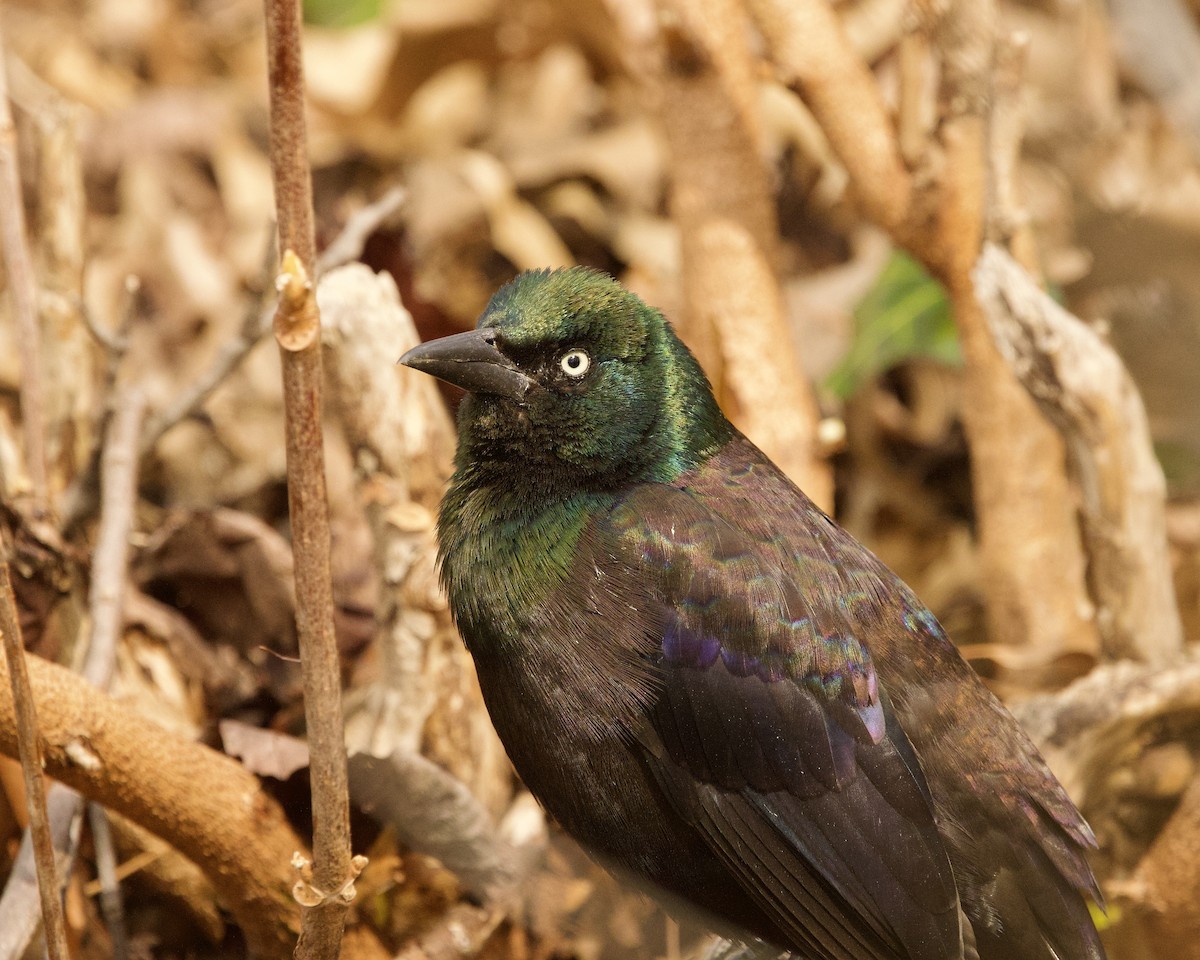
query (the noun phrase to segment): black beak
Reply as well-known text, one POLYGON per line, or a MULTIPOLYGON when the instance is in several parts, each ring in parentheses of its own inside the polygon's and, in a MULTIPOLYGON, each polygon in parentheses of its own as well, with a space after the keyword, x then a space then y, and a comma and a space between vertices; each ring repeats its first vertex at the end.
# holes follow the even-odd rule
POLYGON ((534 381, 523 373, 496 346, 497 332, 489 327, 449 336, 421 344, 407 352, 398 362, 441 379, 471 392, 493 394, 522 403, 534 381))

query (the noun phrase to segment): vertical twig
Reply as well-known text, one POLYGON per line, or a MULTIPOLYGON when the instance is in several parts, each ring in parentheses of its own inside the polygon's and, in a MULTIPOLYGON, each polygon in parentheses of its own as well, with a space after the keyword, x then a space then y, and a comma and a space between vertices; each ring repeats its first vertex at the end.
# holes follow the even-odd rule
POLYGON ((0 32, 0 227, 16 321, 18 348, 21 359, 20 399, 26 464, 36 508, 42 510, 48 507, 48 487, 41 351, 36 283, 27 244, 23 201, 18 165, 16 134, 9 101, 2 32, 0 32))
POLYGON ((123 625, 123 605, 129 559, 129 537, 134 526, 139 458, 139 441, 146 408, 145 396, 138 390, 131 388, 119 394, 113 418, 105 434, 105 443, 101 459, 101 515, 93 559, 89 601, 91 632, 82 673, 89 682, 101 689, 108 689, 123 625))
POLYGON ((68 960, 63 914, 51 835, 48 822, 42 764, 42 753, 32 692, 27 669, 10 574, 11 532, 4 521, 0 534, 0 625, 10 677, 10 683, 17 722, 18 749, 25 778, 26 799, 36 865, 47 949, 50 960, 68 960))
POLYGON ((315 250, 310 172, 307 163, 299 0, 266 0, 270 101, 270 146, 283 265, 279 281, 280 299, 274 327, 282 358, 290 521, 295 558, 296 614, 304 684, 314 825, 312 879, 301 892, 304 910, 297 956, 332 959, 338 956, 347 908, 353 897, 347 781, 338 655, 334 636, 329 527, 322 448, 320 322, 311 276, 315 250))

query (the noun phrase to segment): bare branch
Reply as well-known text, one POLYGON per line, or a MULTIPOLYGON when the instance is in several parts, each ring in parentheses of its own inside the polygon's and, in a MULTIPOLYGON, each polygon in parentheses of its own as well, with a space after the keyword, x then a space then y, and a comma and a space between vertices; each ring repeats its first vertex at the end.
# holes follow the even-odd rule
POLYGON ((329 526, 321 438, 321 396, 322 380, 318 313, 314 291, 299 258, 289 249, 285 255, 275 331, 283 359, 289 501, 295 563, 297 625, 305 693, 304 701, 311 758, 310 778, 314 813, 314 887, 329 893, 329 898, 304 910, 305 932, 297 949, 299 957, 336 958, 348 904, 341 894, 350 878, 349 810, 338 653, 333 629, 329 526))
POLYGON ((145 398, 135 387, 121 392, 115 414, 106 433, 101 472, 101 517, 93 559, 89 603, 91 630, 82 676, 102 690, 108 687, 123 626, 123 605, 129 560, 129 539, 134 527, 139 457, 138 445, 145 408, 145 398))
MULTIPOLYGON (((248 938, 253 954, 262 957, 288 957, 299 925, 297 910, 289 892, 293 877, 289 864, 293 852, 304 848, 276 803, 263 792, 256 778, 235 761, 207 747, 174 735, 99 691, 71 671, 31 656, 27 663, 45 746, 46 773, 155 832, 193 860, 214 882, 248 938)), ((16 751, 16 720, 12 703, 0 700, 0 751, 12 756, 16 751)), ((8 668, 3 667, 3 683, 9 684, 8 668)))
POLYGON ((705 367, 730 418, 815 500, 828 509, 832 504, 832 476, 817 439, 820 412, 793 345, 777 274, 778 230, 770 186, 759 148, 762 136, 758 94, 741 5, 730 0, 659 0, 665 26, 648 61, 654 62, 654 93, 670 151, 672 215, 680 228, 685 309, 680 319, 684 335, 705 367))
POLYGON ((95 852, 98 877, 101 887, 99 896, 102 911, 112 944, 112 960, 128 960, 129 953, 122 895, 116 873, 116 856, 111 829, 105 810, 100 804, 91 803, 88 810, 95 852))
MULTIPOLYGON (((186 388, 157 416, 151 421, 141 442, 140 452, 143 457, 150 453, 164 434, 177 424, 196 413, 214 392, 236 369, 269 329, 269 315, 263 308, 258 291, 252 294, 236 336, 223 345, 205 372, 192 384, 186 388)), ((264 288, 275 269, 275 251, 273 243, 268 243, 265 249, 262 275, 264 288)))
POLYGON ((1183 648, 1183 634, 1174 589, 1166 533, 1164 476, 1153 450, 1149 426, 1141 398, 1118 355, 1091 330, 1052 300, 1015 261, 998 246, 985 245, 973 277, 998 348, 1043 412, 1055 423, 1066 439, 1068 458, 1083 491, 1081 518, 1091 564, 1089 577, 1104 654, 1113 659, 1130 658, 1161 664, 1177 658, 1183 648))
POLYGON ((398 186, 390 189, 379 199, 357 211, 345 224, 341 232, 317 257, 315 271, 318 278, 334 268, 359 259, 370 235, 392 216, 406 201, 408 194, 404 188, 398 186))
POLYGON ((297 627, 304 684, 314 823, 313 885, 325 898, 303 910, 303 929, 296 956, 318 960, 338 958, 348 905, 353 896, 347 778, 338 653, 334 634, 330 535, 321 427, 323 383, 319 312, 311 280, 315 256, 311 179, 307 156, 299 3, 295 0, 266 0, 270 103, 270 147, 283 266, 277 285, 281 295, 274 328, 282 359, 289 503, 295 565, 297 627))
POLYGON ((835 153, 850 173, 856 196, 869 216, 890 232, 900 231, 908 217, 912 191, 911 178, 902 161, 891 122, 872 73, 851 44, 838 17, 826 0, 750 0, 750 7, 786 80, 797 85, 820 123, 835 153))

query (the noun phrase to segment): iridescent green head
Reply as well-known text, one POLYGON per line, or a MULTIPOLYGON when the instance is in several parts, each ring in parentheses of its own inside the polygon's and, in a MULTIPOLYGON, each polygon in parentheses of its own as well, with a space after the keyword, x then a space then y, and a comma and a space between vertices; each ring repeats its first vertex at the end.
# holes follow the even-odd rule
POLYGON ((713 452, 730 437, 732 430, 718 408, 702 370, 660 313, 604 274, 583 268, 524 273, 498 291, 482 314, 476 330, 425 344, 407 353, 401 362, 463 387, 469 392, 460 409, 460 463, 506 465, 515 475, 523 469, 556 484, 574 487, 609 486, 622 480, 668 480, 713 452))

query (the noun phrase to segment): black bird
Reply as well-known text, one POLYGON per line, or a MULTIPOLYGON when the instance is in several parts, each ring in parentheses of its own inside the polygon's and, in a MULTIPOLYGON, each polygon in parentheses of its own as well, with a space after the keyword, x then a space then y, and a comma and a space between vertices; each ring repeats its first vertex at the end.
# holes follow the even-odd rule
POLYGON ((1085 897, 1101 898, 1083 853, 1095 837, 1026 735, 961 658, 933 616, 887 567, 824 514, 723 416, 700 367, 661 314, 601 273, 571 269, 524 274, 495 294, 475 330, 418 346, 400 361, 464 388, 456 469, 438 519, 442 574, 458 626, 474 658, 489 712, 519 774, 553 817, 602 860, 648 881, 670 902, 682 899, 702 908, 719 930, 756 938, 810 960, 1104 960, 1085 897))

